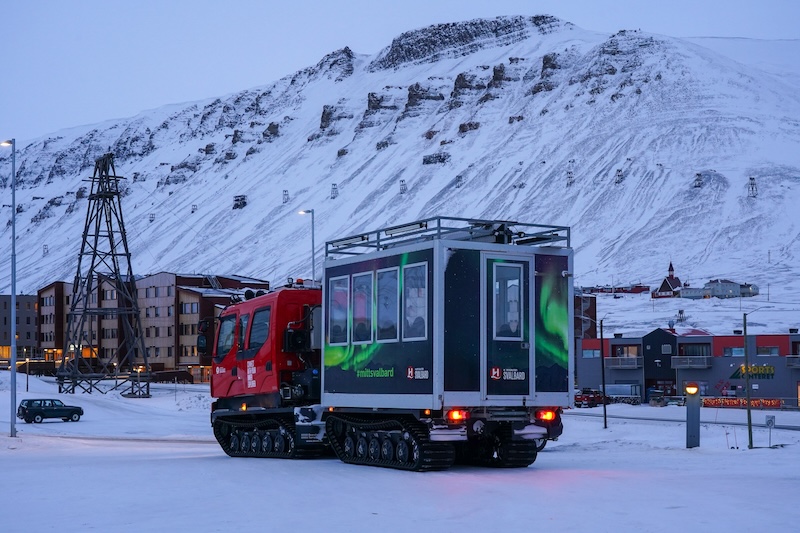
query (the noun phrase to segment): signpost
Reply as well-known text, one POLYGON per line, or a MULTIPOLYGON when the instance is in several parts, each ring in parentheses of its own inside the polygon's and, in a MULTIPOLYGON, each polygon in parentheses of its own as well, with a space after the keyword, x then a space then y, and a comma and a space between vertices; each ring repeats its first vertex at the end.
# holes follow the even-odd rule
POLYGON ((772 430, 775 426, 775 416, 773 415, 766 415, 766 425, 768 429, 769 427, 769 446, 771 449, 771 432, 772 430))

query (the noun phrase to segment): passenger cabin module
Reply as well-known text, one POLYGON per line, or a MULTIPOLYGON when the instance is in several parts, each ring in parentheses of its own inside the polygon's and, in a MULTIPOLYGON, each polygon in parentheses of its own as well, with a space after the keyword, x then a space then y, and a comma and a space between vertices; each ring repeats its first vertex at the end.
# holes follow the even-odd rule
POLYGON ((297 457, 319 454, 329 446, 343 462, 414 470, 445 469, 456 461, 489 466, 524 467, 532 463, 548 438, 557 438, 562 431, 560 408, 571 405, 572 375, 572 257, 568 227, 439 217, 326 242, 326 259, 321 288, 290 285, 229 307, 220 316, 214 355, 212 424, 222 448, 231 456, 297 457))

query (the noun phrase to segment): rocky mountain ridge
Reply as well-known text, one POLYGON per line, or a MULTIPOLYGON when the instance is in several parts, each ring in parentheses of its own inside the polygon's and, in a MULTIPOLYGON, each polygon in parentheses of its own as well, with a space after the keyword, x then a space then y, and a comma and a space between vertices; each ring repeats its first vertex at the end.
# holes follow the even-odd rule
MULTIPOLYGON (((769 254, 773 281, 800 290, 795 279, 800 233, 793 206, 800 198, 800 96, 774 76, 684 40, 626 30, 610 36, 583 30, 553 17, 507 17, 434 26, 404 33, 379 53, 366 57, 346 48, 329 53, 315 65, 267 85, 223 97, 150 110, 128 119, 68 130, 19 146, 17 153, 17 239, 18 288, 29 293, 53 281, 74 278, 87 203, 86 190, 97 157, 112 151, 118 174, 124 176, 123 203, 135 274, 170 271, 233 273, 274 280, 310 274, 310 221, 296 211, 315 208, 316 260, 321 265, 324 241, 385 225, 438 215, 504 219, 572 226, 578 284, 608 283, 611 278, 656 283, 670 260, 696 284, 718 276, 765 285, 763 259, 769 254), (235 196, 246 196, 245 208, 232 209, 235 196), (756 197, 748 193, 751 176, 759 183, 756 197)), ((0 247, 0 291, 9 290, 10 208, 3 207, 0 216, 8 220, 0 247)), ((0 152, 0 169, 10 165, 8 152, 0 152)), ((4 197, 11 184, 3 172, 4 197)))

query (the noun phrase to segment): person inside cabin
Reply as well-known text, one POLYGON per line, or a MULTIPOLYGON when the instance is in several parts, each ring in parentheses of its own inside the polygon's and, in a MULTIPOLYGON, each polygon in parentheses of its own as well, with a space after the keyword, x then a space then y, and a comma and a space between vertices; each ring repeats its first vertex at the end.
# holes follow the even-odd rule
POLYGON ((425 322, 422 316, 418 315, 416 307, 414 304, 409 304, 407 308, 406 317, 406 328, 404 334, 404 338, 420 338, 425 336, 425 322))
POLYGON ((497 337, 507 337, 518 338, 520 337, 519 324, 517 313, 509 313, 509 317, 507 322, 501 325, 497 333, 497 337))

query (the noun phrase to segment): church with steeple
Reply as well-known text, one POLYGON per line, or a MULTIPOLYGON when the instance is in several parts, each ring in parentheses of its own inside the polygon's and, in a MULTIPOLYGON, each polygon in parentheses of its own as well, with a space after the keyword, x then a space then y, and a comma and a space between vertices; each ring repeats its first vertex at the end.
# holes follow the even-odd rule
POLYGON ((682 287, 680 279, 674 275, 675 271, 673 265, 670 260, 668 271, 668 276, 664 278, 658 289, 657 289, 651 293, 651 298, 669 298, 680 297, 680 291, 682 287))

